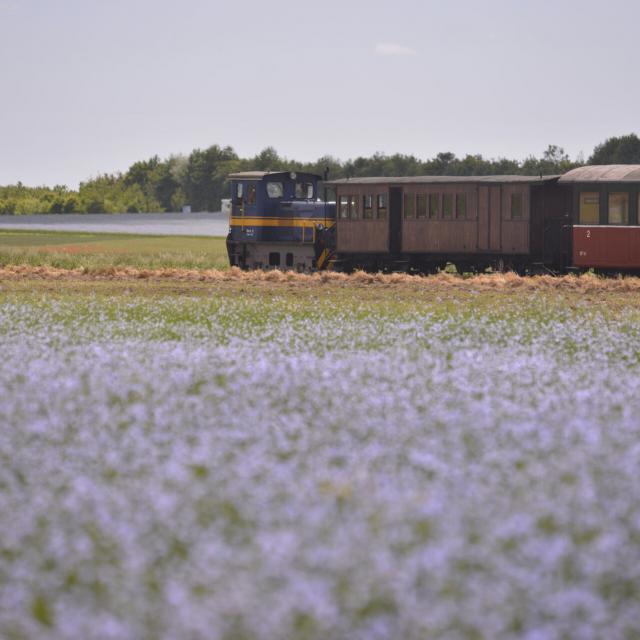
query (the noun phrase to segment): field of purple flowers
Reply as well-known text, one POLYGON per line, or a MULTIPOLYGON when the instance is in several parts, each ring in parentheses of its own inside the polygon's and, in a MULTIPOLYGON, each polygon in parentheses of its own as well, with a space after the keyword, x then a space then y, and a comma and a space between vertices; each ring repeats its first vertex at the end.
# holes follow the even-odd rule
POLYGON ((637 638, 640 623, 640 325, 637 310, 605 311, 585 306, 570 309, 561 298, 531 294, 517 306, 480 311, 435 300, 400 306, 367 302, 339 306, 324 298, 316 307, 283 295, 272 299, 163 297, 147 299, 29 297, 7 294, 0 298, 0 632, 2 638, 107 639, 488 638, 637 638))

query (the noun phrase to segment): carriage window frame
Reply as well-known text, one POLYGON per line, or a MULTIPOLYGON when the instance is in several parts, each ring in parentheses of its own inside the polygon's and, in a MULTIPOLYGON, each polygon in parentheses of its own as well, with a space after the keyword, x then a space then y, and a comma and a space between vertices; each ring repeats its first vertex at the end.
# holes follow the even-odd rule
POLYGON ((339 199, 339 217, 342 219, 349 219, 349 195, 341 195, 339 199))
POLYGON ((428 218, 428 195, 425 193, 418 193, 416 196, 416 218, 428 218))
POLYGON ((463 192, 463 193, 456 193, 455 210, 455 215, 456 219, 466 219, 467 215, 467 194, 463 192))
POLYGON ((607 212, 607 224, 614 226, 627 226, 629 223, 629 193, 625 191, 612 191, 607 194, 607 203, 608 207, 607 212), (622 211, 621 220, 614 222, 612 220, 612 198, 616 197, 621 197, 625 209, 622 211))
POLYGON ((275 199, 284 197, 284 183, 280 181, 270 181, 266 183, 266 188, 267 196, 271 199, 275 199), (279 195, 272 195, 270 188, 279 187, 279 195))
POLYGON ((358 197, 355 195, 351 195, 349 202, 349 217, 352 219, 359 219, 358 201, 358 197))
POLYGON ((600 193, 596 191, 580 191, 579 198, 578 214, 579 218, 579 224, 584 225, 598 225, 600 218, 600 193), (586 219, 586 212, 583 207, 588 204, 592 206, 595 205, 595 221, 589 220, 586 219), (587 203, 585 201, 587 197, 594 199, 596 201, 587 203))
POLYGON ((428 210, 429 219, 438 219, 440 212, 440 193, 435 193, 433 192, 429 194, 429 212, 428 210))
POLYGON ((363 197, 363 219, 373 219, 373 196, 370 194, 364 194, 363 197))
POLYGON ((453 198, 453 194, 449 193, 444 193, 442 199, 442 218, 448 220, 453 219, 454 205, 453 198))
POLYGON ((386 219, 387 217, 388 202, 386 193, 378 193, 376 199, 376 209, 377 219, 386 219))
POLYGON ((416 199, 414 193, 403 193, 403 215, 404 219, 414 219, 416 216, 416 210, 415 203, 416 199))
POLYGON ((510 220, 522 220, 524 217, 524 197, 522 192, 515 192, 510 194, 510 220))

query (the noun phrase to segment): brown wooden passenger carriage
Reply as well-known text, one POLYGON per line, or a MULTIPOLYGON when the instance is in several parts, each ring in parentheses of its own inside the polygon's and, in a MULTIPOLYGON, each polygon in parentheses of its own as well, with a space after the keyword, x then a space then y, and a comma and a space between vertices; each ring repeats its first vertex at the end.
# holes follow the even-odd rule
POLYGON ((335 188, 337 205, 336 238, 337 266, 347 269, 358 267, 372 269, 405 267, 425 271, 441 268, 448 262, 454 262, 460 269, 493 267, 521 270, 534 267, 562 269, 570 263, 570 241, 571 190, 558 185, 558 176, 475 176, 471 177, 427 176, 413 177, 352 178, 326 183, 335 188))

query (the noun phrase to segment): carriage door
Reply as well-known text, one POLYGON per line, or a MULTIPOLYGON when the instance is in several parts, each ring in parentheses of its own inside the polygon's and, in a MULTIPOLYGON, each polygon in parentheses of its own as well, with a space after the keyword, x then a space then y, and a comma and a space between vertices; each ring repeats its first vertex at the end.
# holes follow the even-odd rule
POLYGON ((402 246, 402 188, 398 187, 390 187, 389 192, 389 250, 391 254, 397 254, 401 252, 402 246))
POLYGON ((478 250, 500 251, 501 247, 501 187, 497 186, 480 186, 478 192, 478 250))
POLYGON ((492 251, 501 251, 501 186, 491 186, 489 189, 489 216, 490 220, 489 231, 489 249, 492 251))
POLYGON ((481 186, 478 190, 478 250, 485 251, 489 249, 489 187, 481 186))

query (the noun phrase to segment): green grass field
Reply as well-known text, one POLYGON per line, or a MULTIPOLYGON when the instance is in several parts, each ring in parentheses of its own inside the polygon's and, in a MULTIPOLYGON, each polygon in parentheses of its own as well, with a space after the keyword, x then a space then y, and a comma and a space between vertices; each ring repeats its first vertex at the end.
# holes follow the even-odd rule
POLYGON ((73 269, 77 268, 98 269, 113 267, 157 268, 224 269, 228 267, 225 239, 216 237, 170 236, 150 236, 127 234, 2 230, 0 234, 0 266, 15 265, 27 265, 73 269))

